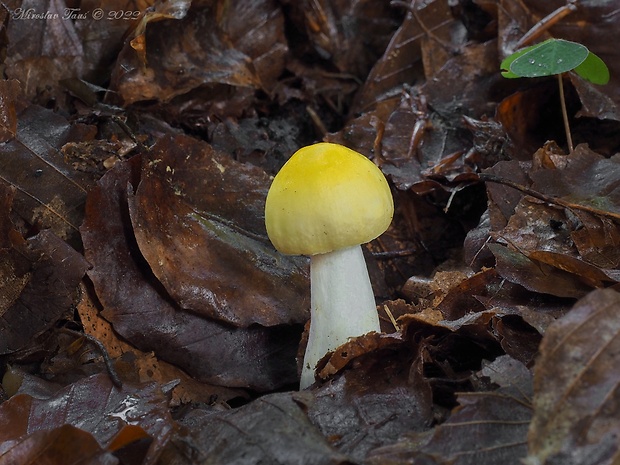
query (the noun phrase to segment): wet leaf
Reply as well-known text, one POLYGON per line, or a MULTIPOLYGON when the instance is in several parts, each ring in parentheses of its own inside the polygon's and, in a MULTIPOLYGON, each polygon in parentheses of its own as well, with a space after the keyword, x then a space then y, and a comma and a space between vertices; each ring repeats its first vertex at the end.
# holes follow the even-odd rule
POLYGON ((209 5, 194 5, 183 19, 166 20, 148 24, 145 35, 146 65, 128 43, 121 54, 114 73, 113 86, 118 92, 126 105, 139 101, 154 100, 165 102, 203 86, 215 86, 219 85, 262 90, 271 92, 282 70, 288 49, 284 37, 283 16, 276 2, 253 1, 240 6, 235 3, 213 2, 209 5))
POLYGON ((183 369, 199 380, 219 385, 267 390, 290 383, 296 383, 297 377, 295 357, 301 329, 292 327, 265 328, 258 326, 244 329, 211 320, 179 308, 163 290, 161 285, 150 271, 134 239, 127 204, 127 186, 138 182, 140 159, 133 159, 130 163, 119 164, 103 177, 98 187, 88 195, 86 220, 81 228, 86 257, 93 267, 88 274, 94 284, 97 295, 103 306, 103 315, 120 335, 143 351, 154 351, 157 356, 183 369))
POLYGON ((225 411, 195 410, 180 420, 180 424, 187 428, 187 433, 173 440, 163 453, 161 463, 168 465, 187 465, 209 461, 220 463, 254 464, 259 463, 316 464, 331 464, 335 465, 349 463, 348 458, 335 450, 310 422, 299 404, 305 396, 301 393, 280 393, 267 395, 241 408, 225 411))
MULTIPOLYGON (((3 445, 2 449, 13 442, 25 438, 38 432, 55 431, 61 435, 63 425, 70 425, 83 431, 75 434, 85 436, 87 431, 93 436, 101 447, 111 446, 120 447, 120 440, 126 444, 132 441, 118 437, 125 425, 138 425, 152 441, 143 464, 153 464, 172 433, 173 423, 167 408, 168 402, 159 385, 155 383, 143 385, 126 385, 121 389, 116 388, 106 375, 95 375, 70 385, 48 398, 35 398, 25 394, 19 394, 0 405, 0 418, 3 424, 12 426, 0 432, 0 441, 3 445)), ((37 443, 42 439, 34 438, 37 443)))
POLYGON ((542 263, 536 260, 529 258, 521 252, 496 244, 487 244, 489 248, 496 257, 496 270, 501 276, 530 290, 562 297, 581 298, 592 288, 584 283, 576 276, 557 268, 542 263))
MULTIPOLYGON (((391 343, 385 344, 378 350, 356 359, 350 368, 344 370, 312 393, 313 399, 307 402, 308 414, 310 419, 332 443, 340 451, 361 461, 369 451, 379 446, 391 443, 400 435, 409 431, 420 431, 426 429, 432 417, 430 384, 422 375, 422 360, 419 354, 419 348, 412 342, 406 344, 394 339, 391 343)), ((346 346, 341 346, 336 352, 347 350, 346 346)))
POLYGON ((109 323, 99 313, 100 309, 92 288, 82 285, 81 294, 81 299, 77 307, 84 328, 84 332, 100 341, 107 351, 121 380, 139 383, 157 382, 161 385, 176 383, 169 394, 171 407, 189 403, 208 403, 216 399, 222 403, 234 398, 242 398, 246 396, 245 391, 217 386, 201 382, 193 378, 180 368, 160 359, 152 352, 147 353, 139 351, 136 347, 121 339, 109 323))
POLYGON ((580 145, 575 148, 575 152, 567 156, 563 169, 544 169, 532 171, 530 178, 534 181, 533 188, 548 195, 561 198, 584 207, 589 207, 615 214, 620 214, 620 188, 617 183, 620 176, 620 156, 606 158, 589 149, 586 145, 580 145))
POLYGON ((123 36, 136 21, 146 6, 144 2, 137 0, 90 0, 69 4, 47 0, 37 0, 24 4, 15 1, 6 28, 8 39, 6 63, 6 75, 21 82, 24 95, 31 101, 46 106, 67 107, 64 88, 61 82, 65 79, 78 78, 104 85, 109 75, 109 70, 123 41, 123 36), (45 19, 32 19, 29 14, 48 15, 45 19), (100 11, 101 17, 96 16, 100 11))
MULTIPOLYGON (((587 60, 589 53, 588 49, 584 45, 564 40, 556 39, 550 39, 517 52, 517 56, 512 55, 508 57, 501 63, 500 67, 504 70, 509 70, 511 73, 501 73, 506 77, 537 77, 554 75, 563 73, 575 69, 587 60)), ((594 74, 589 78, 596 80, 602 80, 598 75, 594 74)), ((607 81, 608 79, 608 72, 605 66, 607 73, 607 81)))
POLYGON ((75 171, 64 159, 61 149, 64 144, 91 133, 90 129, 82 125, 71 126, 63 116, 37 106, 30 106, 18 114, 17 136, 0 147, 0 181, 16 188, 16 196, 14 208, 28 223, 41 228, 50 228, 60 237, 64 239, 76 240, 79 225, 83 217, 83 207, 90 181, 80 173, 75 171))
POLYGON ((457 465, 474 464, 520 464, 527 451, 527 433, 532 413, 532 409, 526 396, 531 387, 531 376, 524 368, 507 357, 503 357, 493 364, 486 367, 481 373, 492 377, 493 381, 502 387, 496 391, 458 394, 459 406, 454 409, 447 421, 426 432, 418 433, 408 433, 395 444, 375 449, 369 456, 369 463, 374 464, 388 464, 392 465, 409 463, 457 465), (504 377, 498 371, 504 371, 504 377))
POLYGON ((250 165, 237 163, 208 145, 187 137, 161 139, 144 160, 143 174, 135 197, 130 197, 129 207, 135 235, 142 254, 161 283, 180 306, 211 318, 246 327, 256 323, 266 326, 306 322, 309 305, 309 283, 307 261, 299 257, 287 257, 277 253, 267 238, 264 223, 264 203, 270 180, 263 171, 250 165))
POLYGON ((86 463, 94 465, 115 465, 119 463, 117 458, 100 446, 91 434, 67 424, 50 430, 39 430, 10 442, 1 444, 0 463, 5 464, 17 464, 44 463, 48 465, 61 465, 77 463, 86 463))
MULTIPOLYGON (((354 105, 354 112, 366 111, 379 102, 400 92, 402 84, 412 82, 421 77, 423 72, 421 68, 421 41, 425 38, 427 30, 444 37, 448 34, 452 19, 447 4, 434 1, 425 5, 416 13, 424 24, 420 25, 413 12, 409 9, 401 26, 394 34, 384 53, 382 58, 378 60, 368 76, 364 85, 356 97, 354 105)), ((418 9, 417 4, 411 7, 418 9)))
POLYGON ((9 238, 6 244, 0 243, 0 313, 2 317, 0 328, 0 354, 9 354, 25 347, 31 343, 32 338, 48 329, 59 319, 72 311, 71 307, 76 299, 77 287, 89 266, 84 258, 67 244, 48 230, 43 231, 25 241, 12 227, 8 211, 13 196, 11 192, 2 187, 0 191, 4 191, 6 201, 3 206, 7 209, 0 212, 0 216, 6 235, 2 239, 9 238))
POLYGON ((308 36, 307 42, 294 41, 294 45, 301 46, 300 42, 307 47, 312 47, 315 54, 322 59, 327 60, 341 72, 343 76, 352 75, 359 79, 364 79, 370 68, 382 54, 395 29, 401 24, 401 12, 388 3, 366 0, 355 2, 341 1, 315 1, 287 2, 290 18, 298 29, 308 36), (364 41, 358 41, 359 37, 365 37, 364 41))
POLYGON ((528 437, 529 453, 526 463, 531 464, 611 464, 618 460, 620 453, 617 439, 620 434, 618 419, 619 394, 617 387, 620 382, 620 375, 615 367, 619 344, 620 320, 617 310, 620 303, 620 294, 610 290, 599 290, 593 292, 578 302, 571 311, 548 328, 540 348, 541 354, 534 371, 534 415, 528 437))

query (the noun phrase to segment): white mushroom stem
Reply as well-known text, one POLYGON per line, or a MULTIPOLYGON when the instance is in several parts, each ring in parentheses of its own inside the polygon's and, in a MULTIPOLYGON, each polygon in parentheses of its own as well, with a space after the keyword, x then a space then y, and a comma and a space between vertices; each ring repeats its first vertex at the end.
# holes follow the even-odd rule
POLYGON ((311 256, 311 321, 299 388, 303 389, 314 383, 314 372, 317 363, 328 351, 332 351, 352 337, 356 337, 373 331, 380 332, 379 320, 373 292, 361 247, 357 245, 328 253, 311 256))

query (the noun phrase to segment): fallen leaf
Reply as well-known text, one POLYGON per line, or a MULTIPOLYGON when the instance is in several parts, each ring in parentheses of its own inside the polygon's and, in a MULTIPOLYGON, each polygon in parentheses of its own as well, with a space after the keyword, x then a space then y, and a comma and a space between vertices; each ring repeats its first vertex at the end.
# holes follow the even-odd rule
POLYGON ((2 317, 0 328, 0 354, 9 354, 24 348, 30 343, 33 338, 51 327, 63 316, 72 312, 72 305, 76 299, 77 287, 89 266, 81 255, 49 230, 45 230, 27 240, 23 239, 19 233, 13 229, 8 210, 12 204, 13 192, 4 187, 0 187, 0 192, 5 193, 3 206, 7 209, 0 211, 0 218, 6 234, 1 241, 9 240, 7 244, 0 243, 0 311, 2 317))
POLYGON ((15 137, 17 130, 17 116, 16 101, 21 89, 19 81, 15 80, 1 80, 0 85, 0 142, 5 143, 15 137))
POLYGON ((301 393, 277 393, 263 396, 252 403, 233 410, 221 411, 210 409, 195 409, 178 422, 187 429, 185 433, 174 438, 163 452, 161 462, 170 465, 187 465, 209 461, 220 463, 252 464, 261 463, 277 463, 318 465, 323 464, 344 465, 350 463, 348 457, 336 451, 309 421, 297 398, 301 393))
POLYGON ((203 317, 178 307, 165 292, 157 279, 150 271, 134 239, 127 205, 128 187, 139 182, 140 159, 134 158, 129 162, 118 164, 101 179, 98 187, 91 191, 87 200, 86 219, 81 228, 86 257, 93 266, 88 273, 103 308, 102 314, 123 338, 145 352, 154 352, 158 357, 183 369, 201 381, 229 387, 249 387, 264 391, 298 381, 295 359, 301 328, 283 325, 265 329, 257 325, 247 328, 238 328, 203 317))
MULTIPOLYGON (((0 418, 3 424, 12 426, 0 431, 0 443, 3 449, 15 441, 20 440, 38 432, 53 431, 62 432, 63 425, 70 425, 92 435, 102 448, 119 441, 118 434, 125 425, 137 425, 153 440, 143 464, 153 464, 170 437, 174 426, 168 408, 168 401, 164 395, 159 384, 125 385, 120 389, 116 388, 106 375, 94 375, 67 386, 48 398, 34 398, 26 394, 17 394, 0 406, 0 418)), ((62 449, 72 450, 66 444, 62 449)))
POLYGON ((217 386, 198 381, 176 366, 159 359, 153 352, 147 353, 141 351, 134 346, 120 338, 109 323, 100 314, 101 309, 91 287, 81 286, 81 298, 76 307, 85 332, 100 341, 114 362, 114 367, 122 380, 133 381, 141 383, 156 382, 163 385, 173 382, 177 383, 170 392, 170 406, 175 407, 189 403, 212 403, 215 399, 219 402, 226 402, 234 398, 242 398, 246 396, 245 391, 217 386))
POLYGON ((534 414, 528 437, 529 453, 526 464, 612 464, 620 459, 620 451, 617 440, 620 435, 620 425, 618 421, 620 399, 617 387, 620 382, 620 375, 616 367, 616 355, 620 349, 620 318, 617 310, 620 303, 620 294, 609 289, 594 291, 575 304, 574 308, 547 329, 540 348, 540 356, 534 369, 534 414))
POLYGON ((387 3, 364 0, 356 2, 344 1, 336 1, 328 2, 323 0, 314 2, 286 2, 288 16, 299 32, 307 35, 307 41, 296 40, 292 43, 299 47, 303 45, 313 50, 303 51, 308 54, 312 53, 321 59, 329 61, 343 76, 352 75, 359 79, 365 78, 370 68, 383 53, 388 42, 402 19, 402 12, 387 3), (360 37, 365 37, 364 41, 356 40, 360 37))
POLYGON ((77 241, 78 229, 83 217, 83 209, 87 191, 91 185, 91 181, 66 163, 60 149, 66 143, 76 138, 87 137, 92 128, 82 125, 70 125, 65 117, 46 109, 31 105, 18 114, 17 132, 14 138, 2 145, 0 161, 0 181, 15 188, 17 192, 13 209, 30 224, 42 228, 51 228, 60 238, 77 241))
POLYGON ((447 421, 428 431, 419 433, 409 432, 394 444, 378 448, 371 452, 367 461, 372 464, 388 464, 393 465, 410 463, 455 465, 476 464, 520 464, 527 451, 527 432, 532 412, 527 396, 531 389, 531 375, 523 366, 509 357, 501 357, 489 364, 479 373, 484 376, 490 376, 494 384, 499 386, 499 390, 486 392, 461 393, 458 397, 459 406, 454 409, 447 421))
POLYGON ((488 244, 496 259, 496 269, 499 274, 510 281, 519 284, 529 290, 561 297, 580 298, 593 288, 580 280, 578 276, 530 258, 519 251, 497 244, 488 244))
POLYGON ((147 100, 166 102, 204 86, 227 86, 271 91, 284 66, 284 58, 289 51, 284 36, 283 16, 276 2, 268 1, 254 1, 241 7, 235 3, 216 2, 210 5, 194 5, 183 19, 165 20, 149 24, 145 32, 146 64, 128 43, 122 51, 113 74, 112 86, 119 94, 125 105, 147 100))
POLYGON ((17 464, 44 463, 48 465, 63 465, 77 463, 87 463, 91 465, 115 465, 119 463, 114 456, 99 445, 92 435, 71 425, 66 424, 50 430, 39 430, 13 441, 2 443, 2 450, 0 454, 0 464, 17 464))
MULTIPOLYGON (((367 453, 376 447, 391 443, 402 434, 409 431, 421 431, 427 428, 432 418, 431 389, 428 380, 422 375, 422 359, 419 355, 420 347, 413 342, 405 343, 398 339, 393 338, 392 343, 385 341, 383 346, 354 360, 349 367, 318 388, 312 391, 313 400, 306 402, 309 418, 340 452, 347 454, 356 460, 363 460, 367 453)), ((346 346, 336 349, 336 353, 346 350, 346 346)))
POLYGON ((129 210, 135 236, 141 252, 154 273, 170 295, 181 307, 216 320, 244 327, 257 323, 264 326, 304 322, 308 319, 309 297, 309 283, 307 258, 283 256, 276 251, 268 240, 264 223, 264 204, 270 179, 260 168, 235 162, 209 145, 188 137, 177 136, 160 140, 144 158, 141 180, 135 196, 129 196, 129 210))

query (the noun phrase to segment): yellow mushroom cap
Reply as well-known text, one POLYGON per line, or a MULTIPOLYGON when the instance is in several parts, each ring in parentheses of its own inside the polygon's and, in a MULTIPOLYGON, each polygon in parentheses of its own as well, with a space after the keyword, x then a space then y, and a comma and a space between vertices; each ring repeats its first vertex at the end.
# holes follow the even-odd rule
POLYGON ((319 143, 299 149, 276 174, 267 196, 265 210, 265 222, 268 235, 275 248, 282 253, 294 255, 300 254, 309 255, 320 254, 368 242, 382 234, 390 225, 393 215, 393 200, 387 180, 377 166, 364 156, 341 145, 330 143, 319 143))

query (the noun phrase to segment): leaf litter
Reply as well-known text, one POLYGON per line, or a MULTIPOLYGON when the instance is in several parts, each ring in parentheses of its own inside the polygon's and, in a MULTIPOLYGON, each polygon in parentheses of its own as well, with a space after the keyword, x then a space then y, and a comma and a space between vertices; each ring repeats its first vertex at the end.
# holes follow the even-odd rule
MULTIPOLYGON (((50 463, 434 463, 614 463, 618 459, 617 381, 614 365, 619 256, 617 49, 610 47, 614 13, 612 6, 554 2, 295 2, 214 0, 209 2, 78 2, 79 13, 100 7, 108 19, 19 20, 20 2, 8 2, 3 12, 6 80, 0 85, 0 187, 0 300, 3 379, 0 437, 0 463, 26 463, 44 458, 50 463), (395 220, 386 234, 365 247, 384 334, 355 338, 320 361, 314 386, 298 393, 298 354, 303 352, 308 306, 307 260, 279 256, 267 241, 261 212, 271 177, 297 147, 318 140, 340 142, 370 157, 389 178, 395 196, 395 220), (566 153, 554 82, 504 81, 498 68, 502 59, 536 34, 581 42, 610 65, 611 83, 600 88, 571 75, 565 83, 576 149, 566 153)), ((60 13, 59 6, 41 2, 37 9, 60 13)))

